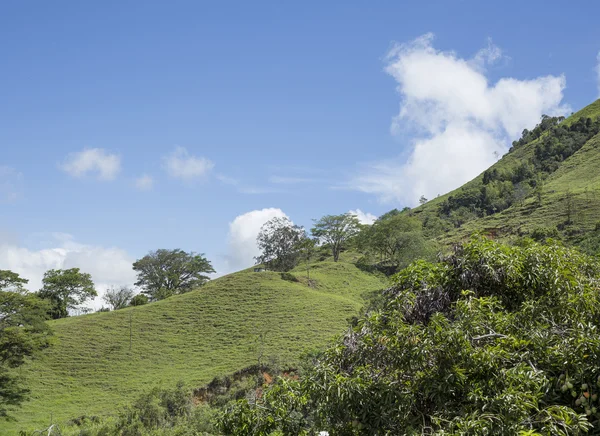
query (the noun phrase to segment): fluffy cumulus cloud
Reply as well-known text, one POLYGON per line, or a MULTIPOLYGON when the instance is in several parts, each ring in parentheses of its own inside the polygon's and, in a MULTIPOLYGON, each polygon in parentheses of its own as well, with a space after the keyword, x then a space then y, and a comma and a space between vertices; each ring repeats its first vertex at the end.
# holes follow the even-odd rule
POLYGON ((370 225, 377 219, 377 216, 367 212, 367 213, 363 212, 360 208, 355 210, 350 210, 349 212, 357 217, 361 224, 365 224, 370 225))
POLYGON ((104 247, 81 244, 75 241, 71 235, 58 233, 53 234, 37 235, 33 238, 45 247, 37 249, 26 248, 7 238, 0 239, 0 263, 3 269, 8 269, 18 273, 23 277, 29 280, 27 287, 30 291, 36 291, 40 289, 44 272, 50 269, 57 269, 80 268, 83 272, 90 273, 100 296, 89 306, 96 308, 102 306, 101 296, 107 288, 112 286, 127 285, 131 286, 135 281, 135 274, 132 268, 133 259, 122 249, 114 247, 104 247))
POLYGON ((121 160, 119 156, 100 148, 91 148, 78 152, 70 153, 62 164, 58 165, 62 170, 73 177, 79 178, 88 175, 93 174, 100 180, 106 181, 115 179, 121 168, 121 160))
POLYGON ((154 184, 154 181, 152 177, 148 175, 145 174, 135 179, 135 186, 138 190, 145 191, 151 190, 154 184))
POLYGON ((256 241, 257 236, 263 224, 275 217, 288 217, 280 208, 266 208, 264 209, 251 211, 238 216, 229 224, 228 243, 228 253, 225 260, 226 265, 223 271, 227 273, 250 267, 254 264, 254 257, 260 254, 256 241))
POLYGON ((385 71, 395 79, 401 99, 399 114, 393 119, 391 131, 412 137, 408 149, 385 161, 370 163, 349 183, 351 188, 378 196, 383 201, 414 205, 421 195, 431 198, 456 188, 479 174, 508 149, 512 140, 517 138, 524 128, 531 128, 539 121, 542 114, 559 115, 567 113, 570 109, 561 103, 566 82, 564 76, 546 76, 528 80, 503 78, 492 84, 487 78, 486 67, 502 57, 502 51, 490 42, 471 59, 463 59, 453 52, 439 51, 432 46, 433 34, 427 34, 409 43, 396 45, 387 55, 385 71))
POLYGON ((184 147, 177 147, 172 153, 163 159, 165 168, 168 174, 172 177, 188 181, 205 177, 210 173, 214 166, 213 162, 203 157, 192 156, 184 147))
POLYGON ((23 175, 12 167, 0 165, 0 202, 10 202, 16 200, 22 194, 23 175))

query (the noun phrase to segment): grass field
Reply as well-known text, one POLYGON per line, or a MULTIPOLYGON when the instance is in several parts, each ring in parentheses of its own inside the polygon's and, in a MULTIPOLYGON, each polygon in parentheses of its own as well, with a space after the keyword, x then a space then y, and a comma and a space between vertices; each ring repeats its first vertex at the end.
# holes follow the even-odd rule
POLYGON ((293 273, 301 282, 283 281, 279 273, 271 272, 256 273, 246 270, 216 279, 199 290, 140 307, 68 318, 50 322, 59 342, 39 358, 20 370, 32 392, 31 399, 14 414, 16 422, 0 423, 0 434, 16 434, 19 429, 35 429, 47 426, 52 418, 55 423, 83 415, 105 416, 115 412, 119 405, 128 403, 141 392, 155 386, 173 387, 180 379, 191 387, 203 385, 216 376, 225 375, 257 362, 261 353, 265 362, 276 356, 280 364, 292 364, 305 352, 322 347, 334 336, 343 332, 349 317, 357 313, 363 304, 363 293, 386 287, 384 280, 355 268, 351 253, 345 253, 339 263, 326 261, 311 264, 311 286, 307 285, 305 266, 298 267, 293 273))

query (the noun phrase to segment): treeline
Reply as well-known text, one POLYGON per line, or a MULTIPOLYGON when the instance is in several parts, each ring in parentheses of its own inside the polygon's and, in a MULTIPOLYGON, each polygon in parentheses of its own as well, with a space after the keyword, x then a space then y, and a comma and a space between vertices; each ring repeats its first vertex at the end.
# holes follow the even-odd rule
POLYGON ((456 227, 460 227, 464 223, 473 219, 500 212, 532 195, 541 203, 543 194, 543 182, 547 176, 558 169, 560 163, 572 155, 594 136, 600 132, 600 119, 582 118, 569 125, 563 122, 565 117, 551 117, 544 115, 541 122, 531 131, 525 129, 519 141, 514 141, 509 153, 536 140, 533 157, 511 168, 501 169, 494 168, 486 170, 483 174, 481 184, 463 189, 449 197, 440 204, 438 215, 456 227))
POLYGON ((316 221, 309 233, 302 226, 294 225, 288 218, 282 217, 273 218, 263 225, 257 237, 257 244, 262 253, 255 258, 258 264, 263 264, 268 270, 286 272, 305 262, 308 275, 310 271, 309 263, 317 257, 322 260, 324 252, 329 252, 334 262, 338 261, 341 253, 346 250, 353 249, 364 255, 357 264, 360 268, 372 271, 378 271, 391 275, 407 265, 416 258, 432 258, 437 252, 436 244, 428 239, 429 235, 420 220, 410 215, 410 209, 402 211, 393 210, 380 217, 371 225, 360 224, 356 216, 349 213, 337 215, 327 215, 316 221))

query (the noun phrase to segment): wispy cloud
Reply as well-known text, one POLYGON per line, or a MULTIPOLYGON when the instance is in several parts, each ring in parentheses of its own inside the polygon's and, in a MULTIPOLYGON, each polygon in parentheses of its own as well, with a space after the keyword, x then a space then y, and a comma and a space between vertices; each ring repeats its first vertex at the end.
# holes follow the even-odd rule
POLYGON ((115 179, 121 168, 121 161, 120 156, 100 148, 91 148, 78 152, 70 153, 62 164, 59 165, 59 168, 71 176, 78 178, 91 174, 95 174, 99 180, 107 181, 115 179))
POLYGON ((143 191, 148 191, 152 189, 154 185, 154 181, 152 177, 146 174, 143 175, 135 179, 135 186, 138 190, 143 191))
POLYGON ((408 43, 394 46, 387 55, 385 71, 396 80, 401 99, 400 112, 393 120, 391 127, 392 133, 414 134, 414 138, 408 145, 408 158, 401 158, 402 152, 383 161, 366 163, 357 176, 351 177, 347 186, 352 189, 376 195, 381 201, 415 205, 421 194, 431 198, 454 189, 476 176, 496 160, 496 154, 504 154, 515 137, 525 128, 529 128, 538 123, 542 114, 555 115, 568 113, 570 109, 562 101, 566 81, 564 76, 546 76, 528 80, 503 78, 494 84, 489 83, 484 66, 503 57, 501 50, 488 41, 488 46, 469 59, 460 58, 453 52, 444 52, 433 48, 433 34, 427 34, 408 43))
POLYGON ((269 177, 269 182, 275 184, 297 184, 316 183, 320 181, 319 179, 300 177, 273 176, 269 177))
POLYGON ((164 166, 168 174, 172 177, 181 179, 187 181, 195 180, 205 178, 211 171, 214 167, 214 163, 207 158, 190 155, 186 148, 182 147, 177 147, 170 155, 163 157, 164 166))

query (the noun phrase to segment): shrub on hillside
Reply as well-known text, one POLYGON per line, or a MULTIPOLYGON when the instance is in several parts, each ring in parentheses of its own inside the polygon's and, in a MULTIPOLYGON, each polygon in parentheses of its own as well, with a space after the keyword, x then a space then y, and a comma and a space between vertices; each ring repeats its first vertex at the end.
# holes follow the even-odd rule
POLYGON ((457 247, 451 255, 437 263, 418 261, 396 275, 394 286, 386 291, 381 308, 368 313, 345 335, 313 362, 313 369, 300 381, 281 381, 254 404, 244 401, 237 402, 224 412, 219 419, 220 429, 230 435, 255 435, 281 431, 285 434, 311 434, 326 429, 331 435, 390 434, 478 435, 485 434, 538 435, 565 435, 580 434, 592 429, 597 435, 600 428, 599 398, 600 388, 600 298, 599 287, 600 267, 597 260, 557 244, 542 245, 531 242, 518 246, 507 246, 485 239, 475 239, 469 243, 457 247))

